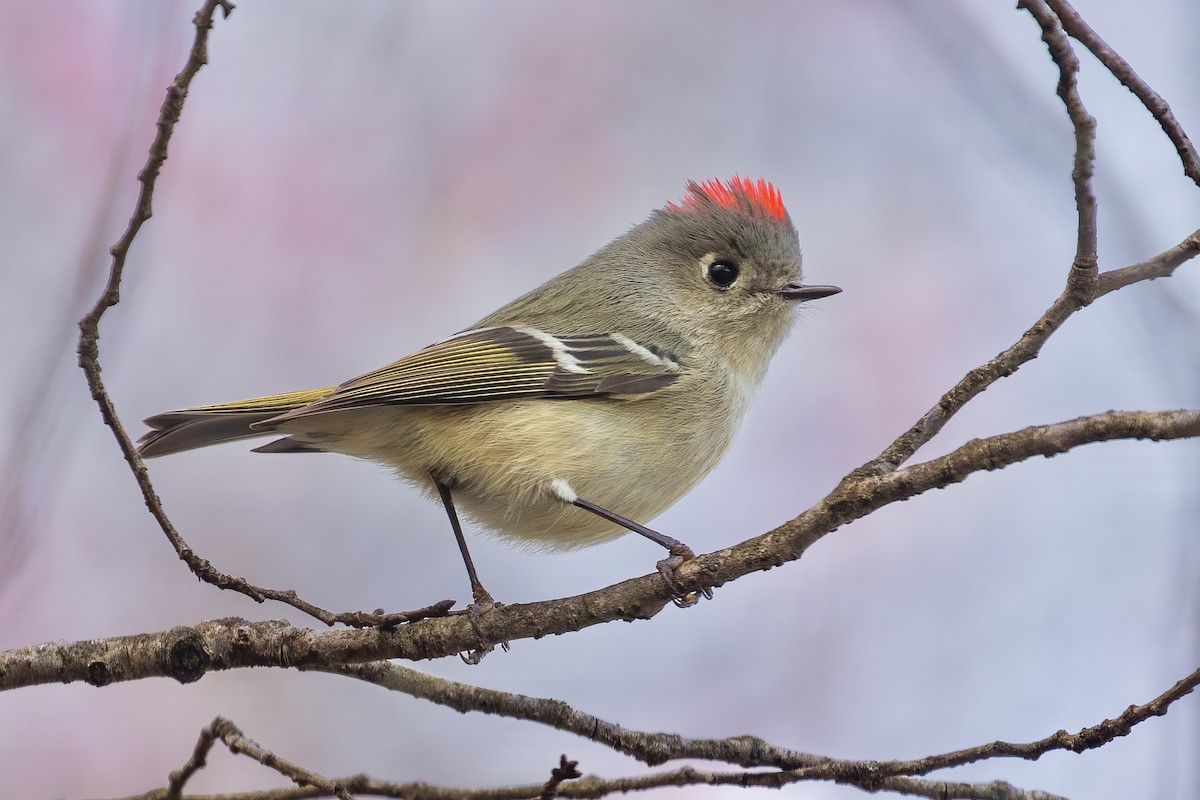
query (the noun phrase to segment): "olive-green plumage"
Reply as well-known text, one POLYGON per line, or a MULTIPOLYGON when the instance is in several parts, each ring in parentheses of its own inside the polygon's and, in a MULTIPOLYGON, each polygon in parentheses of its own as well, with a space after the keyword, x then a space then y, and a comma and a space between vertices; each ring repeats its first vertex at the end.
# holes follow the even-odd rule
POLYGON ((571 503, 577 497, 644 524, 693 487, 722 458, 741 423, 773 355, 794 321, 796 302, 835 293, 835 287, 802 287, 798 236, 773 187, 736 178, 727 183, 690 184, 684 202, 664 208, 575 267, 491 314, 464 332, 337 387, 260 398, 157 415, 146 420, 152 429, 139 443, 143 456, 151 457, 221 442, 275 433, 285 437, 257 449, 267 452, 334 451, 385 464, 436 497, 435 480, 448 487, 458 508, 496 534, 557 547, 580 546, 618 536, 626 530, 571 503))

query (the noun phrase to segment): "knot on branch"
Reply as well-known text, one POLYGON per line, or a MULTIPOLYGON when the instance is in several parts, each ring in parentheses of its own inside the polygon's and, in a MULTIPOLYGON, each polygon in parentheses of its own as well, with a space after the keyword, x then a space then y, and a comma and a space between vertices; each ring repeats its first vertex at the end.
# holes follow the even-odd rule
POLYGON ((183 685, 198 681, 207 671, 211 663, 211 657, 206 648, 204 638, 193 629, 188 628, 182 630, 179 636, 170 647, 168 665, 169 674, 183 685))
POLYGON ((87 666, 86 682, 97 687, 101 687, 106 686, 113 682, 113 677, 106 663, 99 660, 90 662, 87 666))

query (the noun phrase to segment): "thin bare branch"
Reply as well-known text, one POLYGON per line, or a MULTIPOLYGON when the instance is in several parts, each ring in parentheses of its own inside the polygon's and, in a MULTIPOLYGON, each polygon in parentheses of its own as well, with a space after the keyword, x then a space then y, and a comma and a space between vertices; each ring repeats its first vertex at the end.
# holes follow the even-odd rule
MULTIPOLYGON (((775 788, 792 781, 781 780, 781 773, 713 773, 684 768, 677 770, 636 777, 608 779, 588 776, 561 787, 557 796, 565 798, 598 798, 618 793, 695 785, 769 786, 775 788)), ((529 785, 482 789, 438 787, 423 783, 397 783, 382 781, 359 775, 340 779, 340 783, 359 796, 398 798, 405 800, 531 800, 538 797, 539 785, 529 785)), ((875 790, 936 800, 1066 800, 1061 796, 1034 790, 1022 790, 1002 781, 979 783, 951 782, 901 778, 886 780, 887 786, 875 790)), ((304 800, 326 796, 318 789, 296 787, 280 789, 186 796, 186 800, 304 800)), ((162 789, 119 800, 166 800, 162 789)))
POLYGON ((898 489, 912 483, 919 493, 956 483, 981 469, 996 470, 1038 455, 1050 457, 1064 453, 1081 445, 1118 439, 1161 440, 1200 437, 1200 411, 1178 410, 1158 412, 1122 412, 1112 411, 1047 425, 1030 426, 1017 431, 969 441, 945 456, 904 468, 881 480, 881 486, 898 489))
POLYGON ((221 741, 231 753, 244 755, 290 779, 301 788, 311 788, 320 794, 311 796, 334 796, 342 800, 353 800, 353 796, 341 781, 331 780, 279 757, 246 737, 242 731, 230 720, 218 716, 202 730, 192 755, 182 767, 170 775, 167 787, 143 797, 155 796, 167 800, 181 800, 183 789, 187 781, 206 765, 207 757, 216 741, 221 741))
POLYGON ((1091 184, 1094 176, 1096 123, 1084 106, 1078 90, 1079 61, 1060 21, 1044 0, 1018 0, 1018 7, 1027 10, 1042 28, 1042 37, 1060 74, 1057 90, 1074 129, 1075 149, 1072 174, 1078 215, 1076 255, 1068 277, 1067 290, 1079 307, 1089 305, 1095 297, 1098 277, 1097 236, 1097 203, 1091 184))
POLYGON ((983 365, 972 370, 941 398, 937 404, 879 455, 855 471, 850 477, 885 474, 901 466, 921 447, 934 437, 965 404, 997 381, 1012 374, 1022 365, 1037 356, 1046 340, 1075 312, 1088 305, 1098 296, 1099 279, 1097 249, 1097 202, 1091 185, 1094 172, 1096 123, 1086 110, 1078 93, 1077 78, 1079 62, 1059 21, 1043 0, 1019 0, 1018 7, 1026 9, 1038 23, 1052 59, 1059 69, 1057 91, 1065 106, 1075 134, 1075 151, 1072 174, 1078 215, 1076 255, 1069 272, 1065 291, 1018 342, 983 365))
MULTIPOLYGON (((971 370, 910 428, 878 456, 857 469, 844 479, 840 488, 851 485, 860 478, 888 474, 902 465, 922 446, 935 436, 954 415, 972 399, 997 381, 1014 373, 1027 362, 1037 358, 1046 341, 1080 308, 1069 291, 1065 291, 1021 337, 1017 342, 982 365, 971 370)), ((1200 229, 1173 247, 1145 261, 1101 273, 1095 288, 1096 299, 1137 282, 1170 276, 1180 266, 1200 254, 1200 229)))
POLYGON ((926 779, 897 777, 884 780, 886 790, 899 794, 928 798, 932 800, 946 800, 950 798, 957 800, 1068 800, 1062 796, 1038 790, 1024 790, 1004 781, 994 781, 982 783, 939 781, 926 779))
MULTIPOLYGON (((952 798, 987 800, 1057 800, 1057 796, 1045 792, 1020 790, 1004 782, 973 783, 924 780, 916 777, 933 771, 1001 757, 1035 760, 1050 752, 1068 750, 1078 753, 1101 747, 1116 738, 1127 735, 1137 724, 1166 713, 1171 705, 1200 686, 1200 668, 1145 705, 1132 705, 1117 717, 1071 734, 1061 730, 1038 741, 1023 743, 996 742, 919 759, 900 761, 855 761, 825 758, 783 750, 751 736, 720 740, 685 739, 676 735, 626 731, 630 740, 652 741, 653 755, 640 757, 649 764, 691 757, 727 761, 749 767, 767 767, 790 761, 797 766, 772 771, 708 772, 688 767, 631 778, 609 779, 589 777, 556 787, 559 797, 596 798, 619 792, 639 791, 668 786, 709 785, 757 786, 775 788, 805 780, 830 780, 859 787, 871 792, 882 791, 945 800, 952 798)), ((360 795, 448 800, 504 800, 539 796, 545 787, 528 786, 483 790, 446 789, 420 784, 397 784, 375 781, 365 776, 353 776, 337 782, 360 795)), ((507 698, 511 705, 546 711, 578 721, 590 717, 558 701, 521 697, 426 676, 417 683, 442 684, 447 697, 484 692, 490 700, 507 698)), ((318 796, 312 789, 288 789, 193 797, 189 800, 295 800, 318 796)), ((395 664, 366 665, 372 672, 353 675, 389 688, 414 685, 410 670, 395 664)), ((621 730, 607 722, 590 716, 597 728, 621 730)), ((559 729, 580 733, 576 726, 548 723, 559 729)), ((606 739, 582 733, 587 738, 613 746, 606 739)), ((157 800, 163 795, 152 793, 141 797, 157 800)), ((546 723, 546 718, 522 717, 546 723)), ((488 706, 488 713, 501 713, 488 706)))
MULTIPOLYGON (((922 446, 935 436, 954 415, 972 399, 997 381, 1014 373, 1027 362, 1037 358, 1045 342, 1080 308, 1069 291, 1065 291, 1019 340, 984 364, 970 371, 909 429, 878 456, 849 475, 842 484, 862 477, 889 473, 904 463, 922 446)), ((1180 266, 1200 254, 1200 231, 1196 231, 1177 245, 1143 262, 1101 273, 1096 286, 1096 299, 1133 283, 1169 276, 1180 266)))
POLYGON ((218 7, 228 17, 235 7, 229 0, 207 0, 193 18, 196 34, 185 65, 169 86, 156 125, 156 135, 150 147, 146 163, 137 176, 141 186, 133 214, 122 236, 110 249, 112 260, 107 283, 95 305, 79 323, 80 333, 77 349, 79 364, 85 374, 92 397, 98 404, 103 421, 112 431, 142 493, 146 505, 180 558, 198 578, 220 588, 239 592, 259 602, 273 600, 285 603, 329 625, 341 623, 357 627, 392 626, 434 614, 444 614, 453 603, 448 600, 420 610, 392 613, 332 612, 305 601, 293 590, 279 590, 255 586, 244 579, 221 572, 191 549, 166 515, 162 502, 152 485, 145 465, 120 421, 102 380, 99 347, 99 326, 103 315, 120 301, 120 287, 129 250, 142 227, 152 216, 152 200, 157 179, 168 156, 168 144, 181 114, 193 78, 208 61, 208 37, 218 7))
POLYGON ((1192 692, 1200 683, 1200 668, 1145 705, 1132 705, 1116 718, 1085 728, 1075 735, 1062 730, 1037 741, 1019 744, 996 742, 915 760, 880 762, 836 759, 783 749, 755 737, 744 736, 721 739, 691 739, 674 734, 632 731, 578 710, 558 700, 529 697, 476 687, 432 676, 393 663, 373 663, 331 670, 462 711, 471 710, 545 724, 556 729, 573 733, 654 766, 677 759, 701 759, 725 762, 747 768, 774 767, 799 779, 831 779, 869 789, 901 790, 886 783, 889 778, 920 776, 933 771, 1000 757, 1016 757, 1032 760, 1054 750, 1086 751, 1128 734, 1135 725, 1165 713, 1172 703, 1192 692))
POLYGON ((879 455, 854 471, 844 479, 838 488, 847 487, 862 478, 888 474, 903 465, 925 444, 941 431, 947 422, 971 400, 999 380, 1015 373, 1021 366, 1037 357, 1045 343, 1079 307, 1068 292, 1064 292, 1015 343, 982 365, 971 370, 940 398, 938 402, 904 433, 895 440, 879 455))
MULTIPOLYGON (((343 799, 351 795, 428 800, 548 800, 553 797, 576 798, 598 798, 618 793, 695 785, 723 785, 776 788, 805 780, 831 780, 804 775, 799 771, 754 771, 720 772, 701 771, 690 767, 632 777, 609 779, 592 776, 581 778, 574 762, 563 758, 546 784, 482 789, 438 787, 423 783, 396 783, 376 780, 362 774, 331 781, 289 764, 279 771, 301 784, 295 787, 208 795, 186 795, 187 800, 297 800, 335 795, 343 799)), ((979 783, 938 781, 905 777, 883 777, 871 774, 866 779, 831 779, 872 792, 885 791, 934 800, 1065 800, 1059 796, 1037 791, 1024 791, 1002 781, 979 783)), ((176 786, 174 773, 171 786, 120 800, 181 800, 181 795, 172 793, 176 786)), ((219 718, 201 734, 201 743, 208 749, 220 733, 211 729, 219 724, 237 730, 233 724, 219 718)), ((232 737, 231 749, 238 753, 246 741, 239 732, 232 737)), ((272 767, 282 763, 263 750, 259 762, 272 767)), ((845 762, 860 765, 868 774, 875 771, 875 762, 845 762)))
POLYGON ((1200 156, 1172 111, 1168 103, 1137 74, 1128 62, 1106 43, 1067 0, 1045 0, 1058 18, 1067 33, 1086 47, 1120 83, 1132 92, 1160 125, 1165 134, 1175 147, 1183 166, 1184 173, 1200 186, 1200 156))
MULTIPOLYGON (((724 785, 779 787, 804 780, 830 780, 875 792, 880 790, 931 798, 1000 798, 1050 800, 1053 794, 1023 791, 1003 782, 979 783, 930 781, 916 778, 937 770, 1003 757, 1035 760, 1050 752, 1066 750, 1078 753, 1097 748, 1128 734, 1136 725, 1166 713, 1172 704, 1200 686, 1200 668, 1145 705, 1131 705, 1120 715, 1071 734, 1063 730, 1029 743, 995 742, 918 759, 898 761, 857 761, 819 757, 780 749, 752 736, 720 740, 683 738, 676 735, 625 731, 603 720, 576 711, 560 701, 525 697, 468 686, 426 675, 414 682, 410 669, 390 664, 371 664, 360 671, 348 670, 338 672, 409 693, 414 683, 441 686, 443 699, 483 694, 489 700, 473 709, 536 721, 585 736, 653 764, 688 758, 726 761, 750 768, 783 767, 773 771, 705 772, 690 767, 631 778, 615 779, 589 778, 562 783, 579 775, 565 758, 552 777, 552 794, 575 799, 669 786, 724 785), (626 742, 642 742, 636 748, 614 745, 610 734, 615 731, 625 734, 626 742), (602 737, 580 729, 579 720, 590 720, 593 728, 607 731, 602 737), (526 713, 510 714, 496 708, 495 699, 512 708, 523 708, 526 713)), ((214 741, 220 738, 234 753, 245 753, 300 784, 299 788, 204 796, 208 800, 288 800, 333 794, 345 800, 353 793, 372 796, 466 800, 545 797, 550 784, 481 791, 432 787, 425 784, 393 784, 359 776, 330 780, 285 761, 247 739, 230 721, 218 717, 202 733, 193 755, 181 770, 172 774, 168 788, 139 796, 145 800, 178 800, 183 784, 203 765, 214 741)))
POLYGON ((581 778, 583 774, 578 771, 578 761, 570 761, 565 754, 560 757, 560 764, 552 770, 550 779, 545 783, 537 800, 552 800, 561 794, 561 786, 565 781, 581 778))
POLYGON ((1137 282, 1171 276, 1177 268, 1200 253, 1200 230, 1197 230, 1176 246, 1143 262, 1101 273, 1097 297, 1101 296, 1137 282))
POLYGON ((350 677, 451 708, 461 713, 478 712, 542 724, 599 743, 651 766, 685 758, 713 760, 748 768, 767 767, 790 769, 824 763, 825 758, 776 747, 756 737, 744 736, 721 739, 693 739, 673 734, 632 730, 578 710, 559 700, 533 697, 474 686, 428 674, 393 662, 375 662, 316 669, 350 677))
POLYGON ((207 765, 207 758, 218 737, 215 727, 220 717, 202 730, 193 749, 193 753, 180 769, 171 772, 164 794, 165 800, 180 800, 182 792, 188 781, 197 773, 207 765))

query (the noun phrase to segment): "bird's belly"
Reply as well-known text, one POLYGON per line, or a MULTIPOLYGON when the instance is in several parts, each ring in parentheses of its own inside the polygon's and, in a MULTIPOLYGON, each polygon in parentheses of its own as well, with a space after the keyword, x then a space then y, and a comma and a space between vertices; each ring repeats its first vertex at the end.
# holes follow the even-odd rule
POLYGON ((531 400, 465 407, 376 408, 373 413, 394 421, 395 438, 375 436, 370 440, 338 441, 330 449, 388 464, 407 478, 432 492, 431 474, 450 487, 457 508, 492 533, 522 540, 536 547, 575 548, 621 536, 625 529, 562 500, 561 487, 564 482, 577 496, 644 525, 673 504, 710 471, 727 449, 732 433, 716 427, 686 435, 665 423, 653 398, 645 401, 581 400, 531 400))
POLYGON ((712 469, 728 446, 728 436, 685 437, 673 431, 667 436, 649 436, 640 424, 629 425, 619 416, 632 410, 625 403, 593 402, 594 409, 579 409, 588 401, 542 402, 548 417, 534 435, 502 424, 487 437, 490 456, 485 463, 459 465, 454 496, 471 518, 496 533, 562 548, 585 546, 626 534, 625 529, 562 500, 561 491, 566 487, 578 497, 645 525, 675 503, 712 469))

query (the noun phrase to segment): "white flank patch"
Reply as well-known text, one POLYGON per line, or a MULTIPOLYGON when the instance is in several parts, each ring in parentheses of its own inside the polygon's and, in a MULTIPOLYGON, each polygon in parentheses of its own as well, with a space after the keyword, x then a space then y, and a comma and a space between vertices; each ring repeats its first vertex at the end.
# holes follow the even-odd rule
POLYGON ((555 360, 560 367, 566 371, 581 374, 590 374, 591 371, 582 366, 577 358, 570 353, 566 345, 556 337, 544 331, 535 328, 515 327, 513 329, 533 337, 550 349, 555 360))
POLYGON ((677 362, 665 356, 660 356, 629 338, 621 334, 612 333, 611 338, 633 354, 650 364, 663 367, 673 372, 677 372, 682 369, 677 362))
POLYGON ((560 478, 551 479, 549 486, 552 493, 565 502, 573 504, 577 500, 577 495, 566 481, 560 478))

